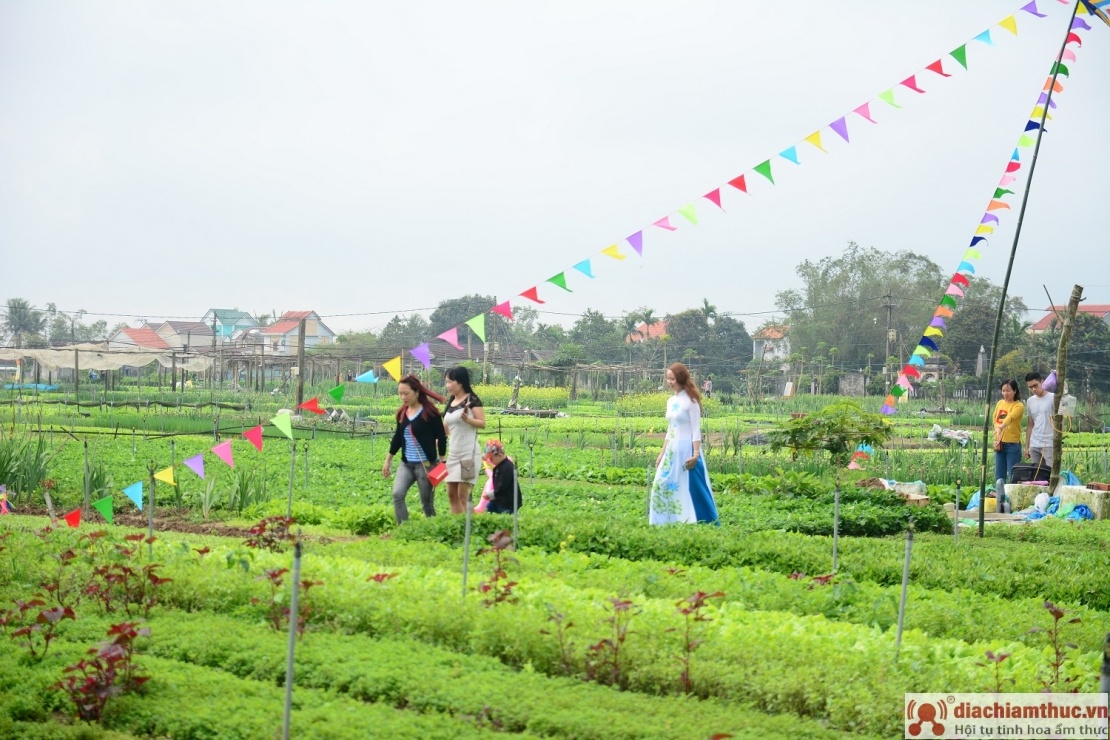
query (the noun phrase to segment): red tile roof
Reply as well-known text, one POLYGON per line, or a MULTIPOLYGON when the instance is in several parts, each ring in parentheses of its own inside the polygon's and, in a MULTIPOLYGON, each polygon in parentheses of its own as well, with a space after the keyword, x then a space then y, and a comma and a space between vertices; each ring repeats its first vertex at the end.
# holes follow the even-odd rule
POLYGON ((309 318, 315 311, 287 311, 280 317, 279 321, 294 320, 298 321, 301 319, 309 318))
POLYGON ((170 349, 170 345, 163 340, 150 326, 144 326, 136 328, 122 327, 120 330, 133 342, 136 347, 151 349, 170 349))
POLYGON ((650 339, 660 339, 666 334, 667 330, 668 322, 664 320, 658 320, 649 327, 643 322, 639 323, 636 328, 641 334, 626 338, 626 343, 638 343, 650 339))
POLYGON ((788 327, 777 325, 773 325, 764 327, 756 332, 752 338, 756 340, 778 340, 784 338, 788 327))
POLYGON ((261 329, 261 334, 274 335, 281 335, 286 333, 299 327, 299 320, 282 320, 261 329))
MULTIPOLYGON (((1058 306, 1051 306, 1045 309, 1046 315, 1029 327, 1028 331, 1033 332, 1045 332, 1057 322, 1056 312, 1063 313, 1067 311, 1067 305, 1060 305, 1058 306)), ((1110 304, 1089 304, 1091 305, 1080 304, 1078 308, 1079 312, 1094 314, 1100 318, 1104 318, 1110 314, 1110 304)))

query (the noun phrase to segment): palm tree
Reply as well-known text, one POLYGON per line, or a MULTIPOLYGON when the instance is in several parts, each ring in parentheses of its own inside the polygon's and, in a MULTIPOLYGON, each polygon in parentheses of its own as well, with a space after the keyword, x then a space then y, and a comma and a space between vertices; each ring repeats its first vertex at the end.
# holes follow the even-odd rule
POLYGON ((703 298, 703 306, 699 309, 706 319, 708 325, 711 320, 715 320, 718 315, 717 307, 709 302, 707 298, 703 298))
POLYGON ((646 308, 642 308, 639 313, 639 319, 644 325, 645 338, 650 337, 650 328, 656 324, 660 323, 661 319, 654 315, 654 309, 646 308))
POLYGON ((635 313, 628 313, 623 316, 621 324, 624 338, 629 344, 633 342, 634 337, 643 337, 645 333, 638 328, 641 321, 640 316, 635 313))
POLYGON ((46 317, 43 312, 33 309, 25 299, 17 298, 12 298, 7 301, 6 317, 0 326, 3 330, 13 341, 16 348, 21 348, 25 338, 40 335, 46 327, 46 317))

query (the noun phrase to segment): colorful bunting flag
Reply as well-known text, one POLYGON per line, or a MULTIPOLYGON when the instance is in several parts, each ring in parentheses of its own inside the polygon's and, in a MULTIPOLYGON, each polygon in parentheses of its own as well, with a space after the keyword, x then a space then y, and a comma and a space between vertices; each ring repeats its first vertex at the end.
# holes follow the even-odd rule
POLYGON ((961 285, 965 287, 969 287, 970 283, 969 279, 965 276, 957 272, 952 277, 950 282, 961 285))
MULTIPOLYGON (((458 339, 458 327, 454 327, 435 337, 441 339, 454 347, 458 350, 462 349, 458 339)), ((493 308, 496 312, 497 307, 493 308)))
POLYGON ((924 331, 924 336, 928 337, 937 336, 942 337, 943 333, 941 329, 934 327, 930 326, 924 331))
POLYGON ((114 524, 113 505, 113 499, 109 496, 91 503, 91 506, 99 512, 108 524, 114 524))
MULTIPOLYGON (((695 209, 695 205, 691 203, 677 209, 679 214, 692 224, 697 225, 698 221, 695 209)), ((613 245, 612 249, 616 249, 616 245, 613 245)))
POLYGON ((884 403, 880 410, 881 413, 888 415, 894 413, 894 408, 889 405, 884 403))
POLYGON ((61 517, 70 528, 79 528, 81 521, 81 509, 77 509, 61 517))
POLYGON ((626 259, 627 255, 620 253, 618 245, 614 244, 600 251, 601 253, 618 260, 622 260, 626 259))
POLYGON ((592 272, 591 261, 587 259, 573 265, 573 268, 577 270, 589 278, 593 279, 595 276, 592 272))
POLYGON ((942 64, 942 60, 938 59, 938 60, 926 66, 926 69, 944 77, 951 77, 951 74, 944 72, 942 64))
POLYGON ((338 403, 341 402, 345 392, 345 385, 340 385, 336 387, 327 391, 328 395, 332 397, 334 401, 338 403))
POLYGON ((849 136, 845 117, 842 117, 829 124, 829 127, 841 137, 845 142, 849 142, 849 136))
MULTIPOLYGON (((399 355, 383 363, 382 368, 396 381, 400 381, 402 376, 402 357, 399 355)), ((484 327, 484 314, 481 314, 480 316, 484 327)), ((482 338, 484 342, 484 330, 482 338)), ((467 322, 469 326, 471 324, 467 322)))
POLYGON ((994 229, 992 227, 984 225, 980 225, 977 229, 975 233, 978 234, 986 234, 993 233, 994 229))
POLYGON ((244 432, 242 436, 252 443, 260 453, 263 449, 263 427, 260 425, 244 432))
POLYGON ((1014 193, 1015 192, 1010 190, 999 188, 997 188, 993 196, 993 199, 997 199, 1002 197, 1005 195, 1014 193))
POLYGON ((993 46, 994 44, 990 34, 990 29, 987 29, 973 38, 973 40, 978 41, 993 46))
POLYGON ((870 110, 870 103, 865 103, 853 110, 853 111, 871 123, 876 124, 878 123, 871 117, 870 110))
MULTIPOLYGON (((143 508, 143 481, 138 481, 121 490, 135 505, 141 512, 143 508)), ((224 444, 230 445, 230 441, 224 444)))
POLYGON ((372 370, 368 370, 354 378, 355 382, 366 383, 375 383, 379 380, 372 370))
POLYGON ((941 301, 941 305, 950 309, 955 310, 958 306, 955 299, 950 294, 946 294, 941 301))
MULTIPOLYGON (((966 250, 962 258, 966 260, 976 259, 976 260, 981 258, 981 252, 973 247, 966 250)), ((981 237, 975 237, 980 241, 985 241, 985 239, 981 237)), ((976 242, 973 240, 973 244, 976 242)))
POLYGON ((915 365, 921 367, 925 367, 925 362, 924 358, 914 353, 909 359, 909 364, 915 365))
POLYGON ((821 139, 821 132, 818 130, 806 137, 804 140, 823 152, 827 153, 827 150, 823 147, 821 139))
POLYGON ((480 341, 485 342, 486 333, 485 330, 485 314, 479 314, 464 323, 470 328, 480 341))
POLYGON ((271 424, 277 428, 290 439, 293 439, 291 415, 287 413, 279 413, 270 420, 271 424))
MULTIPOLYGON (((643 231, 638 231, 626 238, 626 240, 638 255, 643 256, 643 231)), ((719 189, 711 192, 717 193, 717 198, 714 202, 721 208, 719 189)))
MULTIPOLYGON (((319 415, 323 415, 327 412, 319 406, 318 397, 312 397, 312 398, 298 405, 296 408, 306 410, 319 415)), ((424 345, 426 348, 427 344, 424 345)))
POLYGON ((879 94, 879 99, 891 106, 897 109, 902 107, 895 101, 893 89, 889 89, 879 94))
POLYGON ((1035 0, 1033 0, 1019 10, 1027 12, 1039 18, 1047 17, 1045 14, 1038 12, 1037 6, 1035 0))
POLYGON ((796 164, 800 164, 795 146, 792 146, 780 152, 780 156, 796 164))
POLYGON ((521 296, 528 299, 538 304, 542 304, 546 302, 538 297, 537 286, 534 286, 518 294, 521 296))
POLYGON ((896 384, 891 389, 891 395, 897 397, 901 397, 906 391, 904 387, 900 385, 896 384))
MULTIPOLYGON (((425 342, 409 350, 410 355, 419 361, 426 371, 431 368, 431 356, 429 342, 425 342)), ((318 413, 324 413, 323 409, 315 412, 318 413)), ((315 402, 314 398, 311 402, 315 402)))
MULTIPOLYGON (((231 440, 227 440, 211 448, 211 452, 215 455, 231 468, 234 469, 234 463, 231 442, 231 440)), ((128 493, 125 489, 124 493, 128 493)))
POLYGON ((564 271, 560 272, 546 281, 568 292, 572 292, 567 285, 564 271))
POLYGON ((513 314, 510 303, 508 300, 494 306, 491 310, 492 313, 496 313, 503 316, 512 322, 513 318, 513 314))
POLYGON ((900 84, 917 93, 924 94, 926 91, 918 87, 916 81, 916 75, 911 75, 911 76, 900 82, 900 84))
POLYGON ((938 316, 934 316, 930 323, 930 327, 935 327, 943 329, 947 329, 945 320, 938 316))
POLYGON ((957 269, 962 273, 966 272, 967 273, 974 274, 975 272, 974 266, 970 262, 962 261, 957 269))
POLYGON ((203 454, 198 454, 183 461, 186 466, 202 479, 205 479, 204 461, 203 454))
POLYGON ((1018 35, 1018 29, 1016 19, 1014 15, 1011 15, 1001 21, 1000 21, 998 25, 1016 36, 1018 35))
MULTIPOLYGON (((719 209, 724 210, 722 205, 720 189, 717 188, 702 196, 714 203, 719 209)), ((637 253, 642 255, 642 251, 637 248, 637 253)), ((634 250, 636 248, 634 244, 633 246, 634 250)))
POLYGON ((1003 210, 1001 209, 1010 210, 1011 206, 1003 201, 995 200, 991 200, 986 211, 1003 210))
POLYGON ((999 223, 999 220, 997 216, 991 213, 986 213, 981 220, 981 224, 992 223, 999 223))
POLYGON ((949 296, 954 296, 960 298, 964 297, 964 293, 960 287, 951 283, 946 290, 945 294, 949 296))
MULTIPOLYGON (((931 351, 939 351, 939 347, 932 339, 923 336, 919 343, 919 346, 931 351)), ((926 358, 931 355, 925 354, 926 358)))
POLYGON ((154 479, 172 485, 176 485, 173 466, 164 469, 154 474, 154 479))
POLYGON ((950 54, 966 71, 968 67, 966 56, 966 45, 961 45, 952 51, 950 54))
POLYGON ((755 166, 753 170, 765 177, 773 186, 774 182, 772 174, 771 163, 769 159, 755 166))
POLYGON ((745 177, 745 175, 741 175, 731 180, 727 183, 742 192, 747 193, 747 187, 745 177))
POLYGON ((654 226, 670 231, 676 231, 677 227, 674 226, 670 223, 669 216, 666 216, 652 223, 654 226))
POLYGON ((908 377, 911 377, 919 379, 921 378, 920 372, 913 364, 908 364, 903 368, 902 373, 908 377))
POLYGON ((1022 135, 1019 139, 1018 145, 1022 147, 1030 147, 1035 144, 1035 140, 1026 135, 1022 135))
POLYGON ((952 318, 954 314, 952 309, 947 306, 940 305, 934 314, 934 316, 939 316, 947 318, 952 318))

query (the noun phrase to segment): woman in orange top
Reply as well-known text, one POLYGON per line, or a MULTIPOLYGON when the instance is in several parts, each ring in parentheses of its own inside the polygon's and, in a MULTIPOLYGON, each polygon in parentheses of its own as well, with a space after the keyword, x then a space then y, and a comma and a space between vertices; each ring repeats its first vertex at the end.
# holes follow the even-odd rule
POLYGON ((995 406, 994 417, 995 479, 1010 480, 1013 467, 1020 462, 1022 450, 1021 431, 1024 412, 1024 405, 1021 400, 1019 388, 1016 380, 1008 379, 1001 384, 1002 399, 995 406))

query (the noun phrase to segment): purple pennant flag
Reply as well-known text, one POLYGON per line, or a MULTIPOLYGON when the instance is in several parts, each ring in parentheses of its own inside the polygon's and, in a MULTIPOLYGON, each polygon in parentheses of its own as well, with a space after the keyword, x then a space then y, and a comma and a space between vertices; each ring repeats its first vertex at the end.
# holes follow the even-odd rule
POLYGON ((1047 17, 1045 14, 1038 12, 1037 6, 1035 0, 1033 0, 1026 5, 1021 8, 1021 10, 1025 11, 1035 16, 1040 18, 1047 17))
POLYGON ((430 369, 430 361, 431 357, 429 348, 429 344, 426 342, 409 350, 409 353, 423 365, 426 370, 430 369))
POLYGON ((1047 102, 1050 108, 1054 109, 1058 106, 1055 101, 1050 101, 1048 96, 1046 92, 1042 92, 1038 100, 1038 105, 1042 105, 1047 102))
POLYGON ((890 415, 894 413, 895 409, 888 405, 884 404, 880 410, 882 414, 886 415, 890 415))
POLYGON ((996 224, 1000 223, 998 217, 992 213, 986 213, 981 221, 981 224, 984 224, 992 222, 996 224))
POLYGON ((643 242, 643 235, 641 230, 627 237, 628 244, 636 251, 638 255, 642 256, 643 242))
POLYGON ((932 320, 930 324, 931 327, 936 327, 942 329, 947 329, 946 324, 943 317, 935 316, 932 320))
POLYGON ((845 117, 841 117, 829 125, 837 134, 847 142, 849 142, 849 136, 845 117))
POLYGON ((203 458, 203 454, 199 454, 195 456, 184 460, 184 464, 202 479, 205 479, 204 465, 203 458))
POLYGON ((1085 22, 1082 18, 1076 17, 1073 21, 1071 28, 1073 30, 1077 28, 1081 28, 1085 30, 1091 30, 1091 26, 1085 22))

